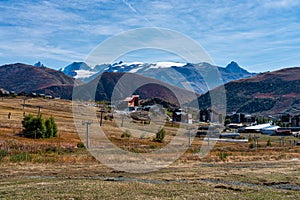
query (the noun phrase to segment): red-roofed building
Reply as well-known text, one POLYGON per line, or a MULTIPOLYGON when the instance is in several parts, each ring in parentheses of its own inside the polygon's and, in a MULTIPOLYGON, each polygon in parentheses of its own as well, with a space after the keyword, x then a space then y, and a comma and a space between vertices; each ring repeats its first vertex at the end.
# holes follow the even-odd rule
POLYGON ((140 101, 139 99, 139 95, 133 95, 130 97, 128 97, 123 101, 128 102, 128 107, 130 108, 134 108, 138 106, 139 106, 140 101))

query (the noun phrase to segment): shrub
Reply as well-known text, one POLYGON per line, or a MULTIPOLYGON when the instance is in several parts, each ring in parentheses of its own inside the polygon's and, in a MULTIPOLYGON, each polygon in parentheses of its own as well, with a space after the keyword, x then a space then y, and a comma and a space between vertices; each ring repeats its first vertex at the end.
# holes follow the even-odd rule
POLYGON ((2 161, 7 154, 7 151, 5 150, 0 150, 0 161, 2 161))
POLYGON ((45 152, 49 153, 56 152, 58 151, 56 147, 54 146, 50 146, 46 148, 45 151, 45 152))
POLYGON ((55 122, 53 117, 51 116, 50 118, 45 120, 45 125, 46 129, 45 136, 47 138, 57 137, 57 126, 55 122))
POLYGON ((155 144, 151 144, 150 147, 151 149, 155 149, 159 147, 155 144))
POLYGON ((220 160, 225 161, 226 159, 229 155, 228 153, 224 152, 218 152, 217 155, 220 159, 220 160))
POLYGON ((155 136, 154 141, 159 142, 163 142, 163 141, 166 133, 163 127, 162 129, 160 129, 156 134, 156 138, 155 136))
POLYGON ((248 138, 248 142, 253 142, 253 138, 251 133, 248 138))
POLYGON ((80 142, 77 144, 78 149, 79 148, 85 148, 85 147, 84 143, 80 142))
POLYGON ((22 123, 24 129, 23 132, 25 137, 34 138, 46 138, 57 137, 57 126, 55 122, 53 117, 51 117, 48 119, 43 119, 41 115, 34 117, 33 115, 29 114, 24 116, 22 123))
POLYGON ((229 119, 225 119, 224 124, 225 126, 231 123, 231 120, 229 119))
POLYGON ((122 133, 121 138, 130 138, 131 136, 130 132, 127 130, 126 131, 122 133))
POLYGON ((272 147, 272 145, 270 139, 268 139, 266 147, 267 146, 268 147, 272 147))
POLYGON ((30 115, 25 115, 23 119, 22 124, 24 129, 24 133, 25 137, 34 138, 43 138, 45 137, 46 129, 44 119, 40 116, 34 117, 33 115, 29 114, 30 115))

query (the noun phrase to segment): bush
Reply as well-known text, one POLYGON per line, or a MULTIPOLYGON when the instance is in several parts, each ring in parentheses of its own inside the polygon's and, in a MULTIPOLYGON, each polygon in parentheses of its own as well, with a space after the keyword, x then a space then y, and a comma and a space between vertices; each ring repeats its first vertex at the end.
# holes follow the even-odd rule
POLYGON ((159 142, 163 142, 163 141, 166 133, 163 127, 162 129, 160 129, 156 134, 156 138, 155 136, 154 141, 159 142))
POLYGON ((45 151, 45 152, 49 153, 56 152, 59 150, 54 146, 50 146, 46 148, 45 151))
POLYGON ((40 116, 34 117, 33 115, 29 114, 24 116, 22 123, 24 129, 24 133, 25 137, 34 138, 44 138, 46 131, 45 123, 43 118, 40 116))
POLYGON ((0 150, 0 161, 2 161, 7 154, 7 151, 5 150, 0 150))
POLYGON ((253 142, 253 138, 251 133, 248 138, 248 142, 253 142))
POLYGON ((272 147, 272 145, 270 139, 268 139, 266 147, 267 146, 268 147, 272 147))
POLYGON ((46 138, 57 137, 57 126, 55 122, 53 117, 51 117, 48 119, 43 119, 41 115, 34 117, 33 115, 29 114, 24 116, 22 123, 24 129, 23 132, 25 137, 34 138, 46 138))
POLYGON ((224 124, 225 126, 231 123, 231 120, 229 119, 225 119, 224 124))
POLYGON ((228 153, 224 152, 218 152, 217 155, 220 159, 220 160, 225 161, 226 159, 229 155, 228 153))
POLYGON ((121 138, 130 138, 131 136, 130 132, 127 130, 126 131, 122 133, 121 138))
POLYGON ((150 147, 151 149, 155 149, 159 147, 155 144, 151 144, 150 147))
POLYGON ((78 149, 79 148, 85 148, 85 147, 84 143, 80 142, 77 144, 78 149))
POLYGON ((45 124, 46 130, 45 137, 48 138, 57 137, 57 126, 55 122, 53 117, 51 116, 50 118, 45 120, 45 124))

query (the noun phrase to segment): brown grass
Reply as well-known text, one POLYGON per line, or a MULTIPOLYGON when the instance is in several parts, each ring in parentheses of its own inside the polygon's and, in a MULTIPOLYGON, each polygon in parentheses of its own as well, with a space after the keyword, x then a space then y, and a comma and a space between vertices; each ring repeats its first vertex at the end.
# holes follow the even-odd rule
MULTIPOLYGON (((73 121, 72 108, 72 102, 65 100, 52 100, 37 98, 26 100, 24 110, 23 107, 23 99, 19 97, 17 98, 4 98, 4 102, 0 100, 0 149, 5 149, 10 153, 12 152, 17 153, 25 151, 34 154, 40 154, 36 160, 43 160, 42 157, 54 152, 58 156, 52 156, 52 161, 67 162, 83 162, 86 160, 92 160, 90 156, 87 152, 77 148, 77 145, 80 141, 73 121), (43 139, 34 140, 22 137, 18 134, 22 133, 22 124, 23 112, 36 115, 38 111, 37 106, 41 106, 41 112, 44 117, 48 117, 53 116, 58 126, 59 138, 43 139), (11 112, 11 120, 6 116, 11 112)), ((195 138, 191 146, 179 161, 186 162, 190 160, 194 161, 213 162, 238 162, 268 160, 282 160, 300 158, 300 147, 294 146, 289 142, 295 139, 291 137, 286 139, 284 146, 280 146, 279 137, 271 137, 272 147, 266 147, 267 142, 270 137, 266 136, 260 136, 259 143, 259 148, 250 149, 249 143, 217 143, 208 156, 202 158, 198 156, 200 148, 203 143, 203 138, 195 138), (225 160, 219 159, 220 151, 229 154, 225 160)), ((127 130, 133 135, 129 138, 121 138, 123 131, 117 126, 115 121, 103 120, 103 124, 102 129, 111 141, 121 148, 134 152, 149 152, 163 147, 171 141, 178 129, 178 125, 166 124, 164 127, 167 133, 164 143, 154 142, 153 139, 157 130, 153 130, 152 134, 144 135, 137 132, 133 129, 127 130)), ((87 109, 96 109, 91 107, 87 109)))
MULTIPOLYGON (((76 147, 80 140, 74 125, 70 101, 60 100, 30 99, 26 100, 26 108, 22 109, 23 98, 6 98, 0 102, 0 151, 4 151, 8 154, 0 160, 0 199, 133 199, 264 199, 300 199, 299 191, 277 189, 269 187, 278 184, 300 186, 299 172, 300 160, 300 147, 295 147, 286 142, 284 146, 280 146, 278 137, 271 137, 272 148, 266 146, 269 137, 261 136, 258 149, 249 149, 249 143, 217 143, 209 155, 203 158, 199 156, 200 147, 203 143, 203 138, 195 138, 191 146, 181 157, 169 167, 156 172, 144 174, 130 174, 113 170, 98 162, 83 148, 76 147), (35 140, 21 137, 22 127, 21 123, 24 111, 36 115, 38 105, 42 107, 41 112, 44 117, 53 116, 57 123, 60 137, 56 138, 35 140), (229 155, 224 159, 220 159, 220 151, 229 155), (239 182, 253 184, 254 186, 234 184, 239 182), (7 113, 12 112, 12 118, 7 120, 7 113)), ((149 152, 163 147, 171 140, 178 129, 178 125, 173 126, 169 124, 165 125, 167 135, 164 143, 153 142, 151 134, 143 137, 131 130, 132 136, 128 138, 121 138, 122 131, 114 121, 104 120, 102 127, 109 139, 121 148, 134 152, 149 152)), ((287 138, 292 141, 295 138, 287 138)))

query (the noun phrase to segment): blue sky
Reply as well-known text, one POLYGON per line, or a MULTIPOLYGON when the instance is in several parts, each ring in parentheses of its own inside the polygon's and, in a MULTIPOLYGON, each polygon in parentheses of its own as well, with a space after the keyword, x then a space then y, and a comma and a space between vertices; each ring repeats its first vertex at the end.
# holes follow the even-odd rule
MULTIPOLYGON (((300 65, 300 0, 254 0, 250 1, 226 0, 171 0, 167 1, 127 0, 119 1, 97 0, 76 1, 66 0, 62 1, 8 0, 0 0, 0 64, 21 62, 31 64, 40 61, 47 66, 57 69, 65 66, 74 61, 84 61, 91 51, 102 42, 122 32, 138 28, 149 27, 165 28, 176 31, 189 37, 201 45, 217 65, 224 66, 233 60, 249 71, 259 72, 300 65)), ((153 62, 164 61, 177 61, 176 56, 158 51, 141 50, 130 54, 121 59, 128 62, 135 61, 153 62)))

